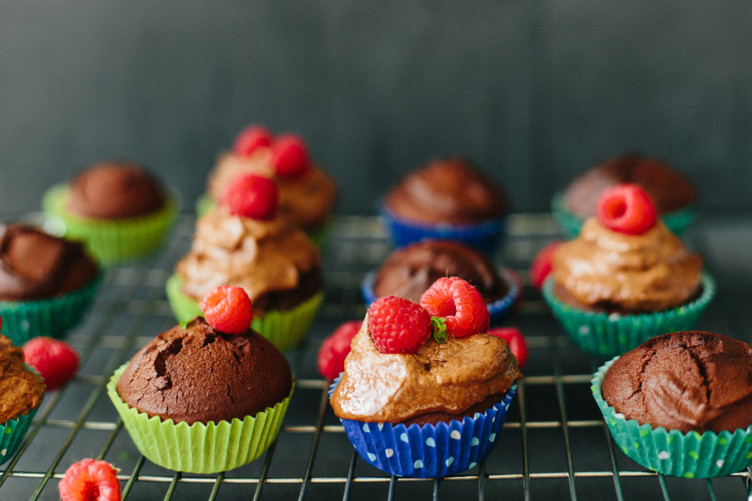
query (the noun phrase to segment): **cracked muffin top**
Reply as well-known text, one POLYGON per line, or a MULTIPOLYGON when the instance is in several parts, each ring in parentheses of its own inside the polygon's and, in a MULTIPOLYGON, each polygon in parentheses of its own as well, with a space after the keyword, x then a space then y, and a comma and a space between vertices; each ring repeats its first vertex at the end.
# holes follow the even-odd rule
POLYGON ((653 428, 662 427, 668 430, 677 429, 684 433, 727 430, 731 431, 752 425, 752 347, 741 341, 722 335, 704 331, 680 331, 652 338, 633 350, 622 355, 612 364, 603 379, 602 396, 607 403, 628 419, 635 419, 641 424, 650 424, 653 428))
POLYGON ((288 362, 279 350, 266 339, 250 328, 240 335, 228 335, 217 331, 202 318, 197 316, 184 327, 177 326, 160 334, 135 354, 117 383, 117 392, 124 401, 141 412, 164 419, 189 423, 241 419, 245 416, 253 416, 287 397, 292 387, 292 375, 288 362))

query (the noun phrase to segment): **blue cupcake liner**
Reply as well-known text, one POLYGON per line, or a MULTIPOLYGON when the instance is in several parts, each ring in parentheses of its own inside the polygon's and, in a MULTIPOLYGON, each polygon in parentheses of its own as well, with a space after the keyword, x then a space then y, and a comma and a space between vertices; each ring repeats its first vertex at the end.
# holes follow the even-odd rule
MULTIPOLYGON (((476 413, 472 418, 466 417, 461 421, 455 420, 445 423, 406 426, 402 424, 368 422, 340 419, 347 436, 362 459, 372 466, 390 475, 415 478, 439 478, 471 469, 486 458, 496 444, 510 404, 518 386, 513 384, 501 401, 482 413, 476 413)), ((330 398, 342 375, 331 384, 329 392, 330 398)))
POLYGON ((501 244, 506 231, 506 218, 492 219, 475 224, 451 224, 447 223, 431 224, 423 223, 412 220, 401 218, 382 205, 379 210, 382 223, 389 233, 395 246, 402 247, 414 242, 431 239, 453 240, 461 242, 477 249, 487 255, 492 256, 501 244))
MULTIPOLYGON (((490 325, 497 325, 504 322, 511 312, 516 301, 520 297, 521 290, 518 282, 515 278, 512 271, 506 268, 500 268, 500 274, 507 285, 509 290, 505 296, 487 305, 489 311, 490 321, 490 325)), ((373 288, 377 272, 373 271, 366 274, 361 284, 361 293, 365 302, 367 307, 371 304, 378 298, 375 294, 373 288)))

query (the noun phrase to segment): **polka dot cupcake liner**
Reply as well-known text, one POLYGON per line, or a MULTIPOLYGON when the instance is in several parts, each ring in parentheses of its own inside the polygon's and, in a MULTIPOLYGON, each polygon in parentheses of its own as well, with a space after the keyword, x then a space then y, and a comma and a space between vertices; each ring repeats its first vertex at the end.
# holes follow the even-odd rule
MULTIPOLYGON (((455 420, 445 423, 406 426, 402 424, 380 423, 371 423, 345 419, 340 420, 347 436, 362 459, 369 464, 388 474, 402 477, 425 478, 439 478, 471 469, 486 458, 497 443, 510 404, 516 391, 515 383, 499 403, 495 404, 483 413, 476 413, 472 418, 466 417, 461 421, 455 420)), ((339 377, 330 387, 329 396, 339 382, 339 377)))
POLYGON ((59 222, 64 229, 63 236, 70 239, 83 241, 91 255, 105 266, 115 265, 134 260, 147 258, 158 252, 167 241, 177 220, 180 208, 180 199, 176 192, 171 193, 164 208, 153 214, 140 217, 117 220, 104 220, 81 217, 68 212, 65 206, 69 192, 67 185, 56 185, 45 193, 42 203, 45 213, 59 222))
POLYGON ((176 423, 171 419, 163 420, 155 416, 150 418, 146 413, 140 412, 123 401, 117 392, 116 385, 128 364, 124 364, 116 370, 107 385, 107 391, 133 441, 140 453, 155 464, 171 470, 200 474, 207 474, 234 469, 257 459, 271 444, 279 434, 294 388, 294 381, 290 392, 284 400, 252 416, 216 422, 189 424, 185 422, 176 423))
MULTIPOLYGON (((292 309, 281 311, 268 311, 263 316, 254 315, 251 325, 253 329, 273 343, 282 352, 293 348, 299 344, 307 335, 324 298, 323 290, 292 309)), ((182 293, 182 278, 176 274, 171 274, 166 283, 166 292, 169 303, 178 322, 186 322, 197 316, 204 316, 198 302, 182 293)))
POLYGON ((435 239, 452 240, 461 242, 477 249, 489 256, 493 256, 501 244, 506 231, 506 219, 489 220, 476 224, 453 224, 445 223, 432 225, 401 218, 382 205, 380 213, 382 223, 390 235, 395 247, 402 247, 422 240, 435 239))
MULTIPOLYGON (((586 218, 576 214, 569 209, 566 204, 563 191, 555 194, 552 200, 551 207, 553 215, 562 230, 563 235, 567 239, 572 239, 577 237, 586 218)), ((696 218, 697 214, 697 210, 695 206, 689 206, 673 212, 661 215, 661 219, 670 231, 678 236, 682 236, 696 218)))
POLYGON ((698 298, 679 307, 652 313, 619 315, 579 309, 560 300, 554 293, 554 280, 550 276, 543 285, 543 294, 554 315, 572 340, 579 348, 593 355, 606 358, 621 354, 638 346, 651 337, 666 333, 692 329, 703 312, 714 297, 716 292, 715 282, 707 272, 701 272, 702 293, 698 298))
POLYGON ((37 411, 38 407, 30 410, 25 414, 0 424, 0 464, 7 462, 16 452, 23 441, 37 411))
MULTIPOLYGON (((500 270, 503 279, 508 287, 508 291, 505 296, 491 303, 487 303, 490 319, 490 324, 493 326, 503 323, 508 317, 521 293, 520 284, 513 274, 511 270, 504 268, 500 270)), ((376 276, 376 272, 370 272, 364 278, 361 284, 361 293, 366 304, 368 306, 375 301, 377 297, 373 290, 376 276)))
POLYGON ((688 478, 706 478, 724 476, 740 471, 752 464, 752 426, 742 429, 717 433, 711 431, 682 433, 678 430, 668 430, 662 427, 653 429, 649 424, 641 424, 633 419, 627 419, 606 403, 601 394, 603 376, 617 357, 602 366, 593 376, 591 388, 594 397, 615 442, 625 455, 644 467, 665 475, 688 478))
POLYGON ((60 338, 80 322, 92 303, 96 293, 100 287, 103 279, 101 275, 86 286, 58 297, 30 301, 0 301, 0 318, 2 318, 2 333, 11 339, 14 345, 21 346, 32 337, 45 336, 60 338))

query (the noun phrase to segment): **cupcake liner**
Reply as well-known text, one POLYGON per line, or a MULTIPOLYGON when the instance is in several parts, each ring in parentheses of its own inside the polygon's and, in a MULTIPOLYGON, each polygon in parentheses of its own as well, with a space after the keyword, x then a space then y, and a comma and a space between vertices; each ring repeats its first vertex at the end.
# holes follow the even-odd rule
POLYGON ((543 285, 543 294, 554 315, 577 346, 592 355, 611 357, 628 351, 638 346, 651 337, 666 333, 692 329, 701 315, 715 295, 716 289, 715 282, 707 272, 701 272, 702 293, 698 298, 678 307, 653 313, 631 314, 622 315, 614 313, 610 314, 579 309, 564 302, 557 298, 554 292, 554 279, 550 276, 543 285))
MULTIPOLYGON (((362 459, 369 464, 388 474, 402 477, 425 478, 438 478, 458 473, 472 468, 485 459, 497 443, 498 434, 501 430, 510 404, 516 391, 516 384, 512 384, 500 403, 495 404, 483 413, 476 413, 473 418, 466 417, 461 421, 457 420, 425 425, 412 424, 408 427, 402 424, 368 422, 340 419, 347 436, 362 459)), ((340 378, 336 379, 329 389, 330 398, 340 378)))
POLYGON ((640 425, 637 420, 627 419, 606 403, 601 394, 602 380, 609 367, 618 356, 605 364, 596 372, 592 380, 591 391, 615 442, 626 455, 644 467, 665 475, 689 478, 708 478, 728 475, 739 471, 752 464, 752 426, 742 429, 717 433, 710 431, 699 433, 694 431, 686 433, 676 430, 668 430, 662 427, 653 429, 649 424, 640 425))
POLYGON ((506 230, 506 222, 505 218, 488 220, 475 224, 451 224, 447 223, 433 224, 428 224, 401 218, 385 207, 381 205, 380 212, 382 223, 390 234, 395 247, 402 247, 414 242, 430 239, 438 239, 459 241, 479 250, 487 255, 492 256, 500 245, 506 230))
MULTIPOLYGON (((554 195, 551 204, 552 213, 562 230, 563 234, 566 239, 571 239, 575 238, 579 235, 581 227, 586 218, 574 213, 567 207, 563 192, 559 192, 554 195)), ((697 210, 694 204, 666 214, 661 215, 660 219, 672 233, 678 236, 682 235, 696 218, 697 214, 697 210)))
POLYGON ((45 212, 60 220, 65 228, 64 236, 70 239, 84 241, 92 256, 104 265, 115 265, 131 260, 148 257, 160 249, 167 240, 177 219, 180 206, 179 196, 175 193, 170 194, 164 207, 157 212, 146 216, 117 220, 90 219, 69 213, 65 207, 69 189, 66 185, 56 185, 46 192, 42 202, 45 212))
POLYGON ((185 422, 176 423, 171 419, 163 420, 156 416, 152 417, 131 407, 120 398, 116 388, 117 382, 128 364, 126 363, 116 370, 107 385, 107 391, 134 443, 140 452, 153 463, 171 470, 201 474, 207 474, 230 470, 251 462, 262 454, 276 438, 281 428, 294 387, 294 382, 289 394, 285 399, 253 416, 246 416, 242 419, 236 418, 229 421, 210 422, 206 424, 198 422, 191 425, 185 422))
POLYGON ((81 288, 58 297, 37 300, 17 301, 0 301, 0 318, 2 318, 2 333, 11 339, 14 345, 21 346, 32 337, 45 336, 60 338, 69 330, 78 324, 90 306, 102 282, 102 276, 98 276, 90 283, 81 288))
MULTIPOLYGON (((500 272, 509 289, 505 296, 491 303, 487 303, 491 325, 497 325, 503 322, 508 317, 520 294, 521 290, 518 282, 514 277, 512 271, 506 268, 501 268, 500 272)), ((378 298, 373 289, 377 272, 373 271, 366 274, 361 284, 361 293, 367 307, 378 298)))
MULTIPOLYGON (((323 300, 324 295, 323 290, 292 309, 281 311, 269 311, 261 316, 253 316, 251 327, 274 344, 281 351, 286 351, 298 345, 308 332, 323 300)), ((200 308, 198 302, 189 297, 182 292, 182 278, 176 274, 171 274, 166 283, 166 291, 168 300, 178 322, 186 322, 197 316, 204 316, 200 308)))
POLYGON ((4 463, 13 457, 23 441, 37 411, 39 407, 35 407, 24 414, 0 424, 0 464, 4 463))

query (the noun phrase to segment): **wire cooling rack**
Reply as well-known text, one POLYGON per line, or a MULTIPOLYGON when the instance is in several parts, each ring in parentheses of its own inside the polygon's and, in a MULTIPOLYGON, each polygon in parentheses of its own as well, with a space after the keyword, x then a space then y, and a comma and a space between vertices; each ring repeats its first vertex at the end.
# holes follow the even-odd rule
MULTIPOLYGON (((217 475, 181 474, 158 467, 138 454, 104 390, 109 376, 141 346, 176 323, 165 298, 164 283, 175 263, 189 247, 195 221, 185 216, 166 249, 152 261, 109 269, 104 285, 84 323, 68 335, 68 341, 79 350, 83 362, 77 378, 64 389, 47 395, 18 454, 0 469, 0 500, 58 499, 57 485, 67 466, 85 457, 103 458, 118 467, 124 499, 224 500, 228 499, 299 500, 362 499, 546 499, 626 500, 631 499, 702 499, 721 500, 752 499, 749 471, 711 480, 669 478, 648 471, 631 461, 614 445, 590 393, 590 378, 603 360, 593 360, 573 346, 551 316, 537 291, 526 285, 520 310, 508 323, 519 327, 527 335, 531 357, 496 447, 484 463, 467 472, 444 479, 397 479, 368 466, 356 455, 327 403, 327 383, 318 376, 315 355, 323 339, 344 321, 363 318, 365 308, 358 289, 363 276, 380 264, 391 248, 376 217, 340 217, 336 221, 324 253, 326 300, 305 345, 287 354, 298 383, 283 428, 275 444, 254 463, 217 475)), ((512 215, 504 248, 496 261, 517 271, 524 280, 532 257, 543 245, 561 236, 550 215, 512 215)), ((738 290, 724 296, 724 286, 699 327, 749 340, 748 306, 738 292, 749 294, 749 283, 739 280, 738 270, 728 271, 726 279, 738 290)), ((723 239, 737 245, 738 232, 722 227, 716 231, 697 231, 691 242, 707 254, 707 267, 722 270, 729 247, 723 239)))

